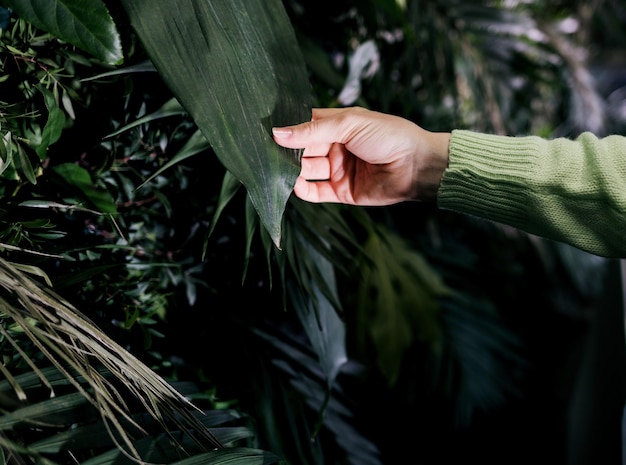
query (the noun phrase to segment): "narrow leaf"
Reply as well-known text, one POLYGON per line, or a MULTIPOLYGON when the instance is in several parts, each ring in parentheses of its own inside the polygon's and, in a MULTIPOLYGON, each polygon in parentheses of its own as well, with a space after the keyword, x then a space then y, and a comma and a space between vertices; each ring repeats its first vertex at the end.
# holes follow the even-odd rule
POLYGON ((12 165, 13 159, 13 144, 11 138, 12 136, 9 130, 2 138, 0 142, 0 175, 2 175, 8 167, 12 165))
POLYGON ((230 172, 226 171, 223 180, 219 196, 211 222, 205 243, 203 247, 203 259, 205 258, 208 244, 208 239, 212 234, 217 223, 224 209, 233 198, 241 186, 241 184, 230 172))
POLYGON ((146 115, 134 121, 123 126, 107 136, 107 138, 113 137, 132 128, 140 125, 146 123, 171 116, 181 115, 185 114, 185 111, 180 104, 174 97, 166 102, 156 111, 148 115, 146 115))
POLYGON ((261 450, 249 448, 232 448, 230 449, 223 449, 209 452, 175 462, 171 465, 267 465, 280 462, 280 458, 269 452, 261 450))
POLYGON ((41 160, 45 159, 48 147, 58 140, 61 136, 62 131, 66 120, 65 114, 59 107, 52 92, 42 86, 37 86, 44 96, 46 107, 48 111, 48 119, 43 129, 40 145, 35 149, 41 160))
POLYGON ((85 409, 87 406, 87 400, 79 393, 73 393, 62 397, 54 398, 18 409, 0 416, 0 430, 6 430, 20 424, 30 423, 34 424, 45 423, 53 423, 57 425, 61 425, 66 421, 72 421, 77 418, 76 409, 80 409, 86 415, 89 413, 96 414, 85 409))
POLYGON ((280 247, 282 215, 300 169, 301 150, 290 150, 279 147, 271 138, 271 127, 299 123, 310 119, 311 89, 305 64, 289 19, 280 0, 122 0, 123 4, 145 48, 158 71, 175 96, 186 109, 212 146, 219 159, 246 188, 253 204, 276 246, 280 247))
POLYGON ((108 71, 92 76, 81 79, 82 82, 85 82, 97 80, 113 76, 126 75, 126 74, 148 72, 157 72, 152 62, 148 60, 140 63, 122 68, 119 68, 108 71))
POLYGON ((32 184, 36 184, 37 180, 34 169, 28 156, 28 155, 20 143, 17 146, 17 156, 14 160, 17 167, 21 174, 32 184))

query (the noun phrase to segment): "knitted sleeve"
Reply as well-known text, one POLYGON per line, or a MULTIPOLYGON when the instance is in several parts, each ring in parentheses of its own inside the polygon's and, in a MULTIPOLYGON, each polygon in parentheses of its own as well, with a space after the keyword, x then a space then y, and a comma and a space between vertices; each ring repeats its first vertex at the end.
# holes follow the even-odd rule
POLYGON ((584 133, 574 140, 560 138, 549 140, 534 136, 516 137, 489 135, 462 130, 452 131, 449 152, 449 165, 444 174, 438 194, 439 208, 456 211, 512 226, 530 233, 569 244, 597 255, 613 257, 626 257, 626 137, 614 136, 599 138, 589 133, 584 133))

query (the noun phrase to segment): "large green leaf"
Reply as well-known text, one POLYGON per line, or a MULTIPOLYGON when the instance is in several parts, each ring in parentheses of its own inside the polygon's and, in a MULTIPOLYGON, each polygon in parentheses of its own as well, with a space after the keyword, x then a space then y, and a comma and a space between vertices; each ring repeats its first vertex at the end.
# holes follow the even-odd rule
POLYGON ((21 17, 38 28, 48 32, 61 39, 84 50, 103 62, 109 64, 118 64, 122 62, 123 58, 120 38, 114 22, 102 0, 6 0, 6 4, 11 8, 21 17))
POLYGON ((271 126, 293 124, 310 120, 311 90, 305 64, 289 19, 280 0, 122 0, 123 4, 145 48, 158 71, 175 96, 187 110, 209 142, 222 163, 245 187, 263 225, 268 231, 276 246, 280 247, 282 216, 300 169, 301 151, 285 149, 276 145, 271 136, 271 126))

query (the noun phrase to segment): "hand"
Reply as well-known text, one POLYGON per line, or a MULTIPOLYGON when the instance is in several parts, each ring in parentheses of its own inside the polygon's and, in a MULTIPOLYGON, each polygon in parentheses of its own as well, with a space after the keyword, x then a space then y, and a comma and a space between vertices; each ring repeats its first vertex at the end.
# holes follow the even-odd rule
POLYGON ((294 188, 294 194, 303 200, 311 202, 330 202, 366 206, 381 206, 407 201, 426 201, 435 200, 441 179, 448 162, 448 147, 450 134, 430 132, 403 118, 357 107, 351 108, 313 109, 312 121, 293 126, 273 129, 274 139, 279 145, 290 148, 304 148, 301 171, 294 188))

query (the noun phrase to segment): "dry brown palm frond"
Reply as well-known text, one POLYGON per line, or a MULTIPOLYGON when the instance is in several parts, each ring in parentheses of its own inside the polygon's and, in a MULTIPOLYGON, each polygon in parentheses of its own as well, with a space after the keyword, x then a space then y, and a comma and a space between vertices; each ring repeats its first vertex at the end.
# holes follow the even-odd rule
MULTIPOLYGON (((141 460, 133 446, 132 438, 123 424, 122 419, 142 433, 142 428, 132 419, 124 401, 127 397, 103 375, 103 368, 122 382, 122 387, 139 400, 147 412, 168 431, 172 423, 189 434, 203 451, 223 447, 217 439, 200 421, 193 413, 199 411, 192 403, 151 369, 110 338, 77 309, 46 285, 40 283, 11 263, 0 258, 0 320, 7 319, 17 325, 23 333, 89 402, 100 412, 112 435, 116 433, 123 443, 118 445, 135 458, 141 460), (78 381, 79 377, 87 381, 87 387, 78 381)), ((0 323, 0 334, 17 352, 50 390, 50 395, 54 397, 54 390, 44 375, 0 323)), ((12 385, 19 400, 27 396, 6 368, 0 364, 0 373, 4 374, 12 385)))

